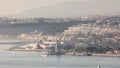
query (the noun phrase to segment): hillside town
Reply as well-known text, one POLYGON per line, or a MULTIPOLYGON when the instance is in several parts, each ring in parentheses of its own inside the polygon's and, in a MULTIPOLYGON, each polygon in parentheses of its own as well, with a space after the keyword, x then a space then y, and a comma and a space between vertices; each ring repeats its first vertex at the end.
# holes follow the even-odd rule
MULTIPOLYGON (((16 37, 16 38, 21 39, 32 40, 36 41, 40 41, 40 40, 44 43, 43 41, 55 42, 58 41, 64 42, 64 45, 62 45, 62 54, 69 54, 69 53, 73 55, 76 54, 82 54, 80 53, 89 54, 94 54, 92 55, 99 54, 112 54, 112 56, 117 55, 115 54, 120 54, 120 16, 100 16, 96 15, 94 16, 84 16, 79 18, 75 18, 57 19, 44 19, 40 18, 19 20, 10 20, 12 21, 8 24, 18 24, 18 22, 22 21, 26 22, 30 21, 36 23, 40 23, 38 22, 42 21, 46 23, 67 23, 77 21, 78 23, 79 24, 75 24, 69 27, 62 32, 57 32, 57 33, 52 35, 50 34, 45 34, 44 32, 40 32, 40 33, 36 30, 30 34, 21 34, 16 37)), ((42 49, 44 49, 44 48, 41 44, 42 49)), ((0 21, 3 21, 3 17, 2 19, 0 21)), ((49 45, 54 45, 55 44, 51 44, 49 45)), ((21 24, 20 22, 19 24, 21 24)), ((51 47, 53 46, 49 46, 51 47)), ((53 50, 54 48, 51 50, 53 50)))

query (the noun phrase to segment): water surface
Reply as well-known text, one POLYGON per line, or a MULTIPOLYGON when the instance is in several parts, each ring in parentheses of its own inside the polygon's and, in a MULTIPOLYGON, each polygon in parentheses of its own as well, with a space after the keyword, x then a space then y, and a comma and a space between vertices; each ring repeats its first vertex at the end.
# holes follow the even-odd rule
POLYGON ((54 55, 46 57, 42 57, 40 52, 32 52, 16 51, 4 51, 4 48, 8 48, 13 46, 12 44, 8 45, 10 44, 0 44, 0 68, 9 68, 7 67, 12 68, 97 68, 98 65, 101 65, 102 67, 103 68, 120 68, 120 57, 102 57, 86 56, 68 56, 64 55, 60 56, 56 56, 54 55))

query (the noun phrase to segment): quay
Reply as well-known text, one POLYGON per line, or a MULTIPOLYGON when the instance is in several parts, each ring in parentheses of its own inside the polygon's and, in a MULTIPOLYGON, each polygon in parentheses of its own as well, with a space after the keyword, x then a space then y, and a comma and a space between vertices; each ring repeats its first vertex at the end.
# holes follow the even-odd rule
POLYGON ((92 54, 92 56, 98 56, 109 57, 120 57, 120 54, 92 54))

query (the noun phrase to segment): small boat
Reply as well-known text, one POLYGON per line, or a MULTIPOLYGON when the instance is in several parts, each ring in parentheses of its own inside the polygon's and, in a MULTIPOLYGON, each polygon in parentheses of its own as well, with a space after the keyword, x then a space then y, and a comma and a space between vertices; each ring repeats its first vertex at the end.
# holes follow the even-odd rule
POLYGON ((40 56, 44 57, 48 57, 47 53, 46 55, 44 54, 40 56))
POLYGON ((48 57, 48 52, 43 52, 41 56, 44 57, 48 57))
POLYGON ((101 66, 99 64, 97 68, 101 68, 101 66))

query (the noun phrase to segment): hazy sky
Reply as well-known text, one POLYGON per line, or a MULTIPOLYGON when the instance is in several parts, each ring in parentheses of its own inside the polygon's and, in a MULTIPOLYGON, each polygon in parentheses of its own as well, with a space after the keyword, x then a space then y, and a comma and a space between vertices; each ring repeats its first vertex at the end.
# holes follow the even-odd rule
POLYGON ((95 1, 95 5, 96 5, 95 7, 95 9, 98 9, 96 7, 101 7, 102 6, 102 7, 105 7, 107 10, 108 7, 112 9, 109 11, 114 11, 112 10, 117 11, 119 10, 120 3, 119 5, 120 1, 120 0, 6 0, 0 0, 0 16, 4 15, 8 15, 21 12, 27 10, 37 8, 48 6, 55 5, 55 4, 67 2, 72 1, 72 2, 76 1, 83 2, 87 2, 91 3, 91 1, 95 1), (98 3, 99 5, 99 1, 101 2, 100 5, 102 5, 100 6, 97 6, 98 3), (110 6, 107 6, 108 2, 110 6), (102 3, 103 1, 104 5, 103 6, 102 3))
POLYGON ((63 2, 68 1, 88 1, 86 0, 0 0, 0 15, 7 15, 20 12, 26 10, 30 9, 43 7, 46 6, 52 5, 63 2))

